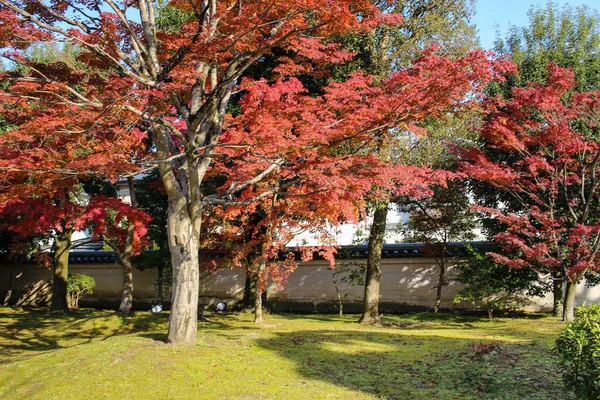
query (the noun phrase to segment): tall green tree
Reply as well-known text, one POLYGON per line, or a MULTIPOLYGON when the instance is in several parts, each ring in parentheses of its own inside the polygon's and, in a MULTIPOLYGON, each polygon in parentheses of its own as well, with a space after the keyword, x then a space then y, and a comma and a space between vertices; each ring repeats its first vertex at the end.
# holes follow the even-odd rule
POLYGON ((436 314, 440 309, 443 288, 448 282, 447 276, 448 258, 448 246, 450 242, 456 241, 473 240, 476 226, 475 212, 470 209, 470 203, 464 182, 453 181, 446 186, 437 186, 433 188, 432 195, 424 198, 409 199, 405 200, 405 209, 410 212, 410 219, 401 228, 405 241, 410 242, 421 242, 426 244, 430 249, 439 269, 438 280, 436 287, 436 297, 433 309, 436 314))
MULTIPOLYGON (((378 29, 355 41, 353 50, 358 51, 362 69, 374 74, 377 81, 381 81, 395 71, 408 67, 413 59, 425 49, 434 44, 439 45, 438 53, 452 57, 456 57, 464 54, 477 46, 475 27, 469 22, 473 12, 474 0, 438 0, 434 1, 410 0, 408 1, 381 1, 377 3, 385 12, 398 12, 404 16, 403 25, 398 29, 378 29)), ((382 275, 381 264, 381 255, 383 247, 388 210, 393 200, 392 193, 371 200, 373 217, 368 242, 368 254, 362 315, 358 322, 370 324, 379 322, 378 306, 379 302, 379 283, 382 275)), ((401 133, 397 137, 397 143, 381 142, 370 150, 376 154, 384 161, 393 164, 401 163, 411 165, 415 161, 411 156, 415 142, 422 148, 428 147, 426 138, 417 138, 401 133)), ((443 154, 432 149, 438 148, 439 142, 430 142, 435 144, 431 147, 432 153, 443 154)), ((448 137, 452 136, 451 130, 442 130, 448 137)))
POLYGON ((504 38, 498 37, 495 44, 495 49, 500 55, 509 55, 518 67, 519 74, 510 76, 504 85, 508 87, 517 86, 525 86, 528 82, 545 83, 548 76, 548 65, 551 61, 564 68, 569 68, 574 71, 577 84, 574 89, 578 92, 596 90, 600 89, 600 14, 586 5, 574 7, 567 5, 560 7, 555 3, 549 2, 545 8, 531 7, 528 13, 529 25, 521 27, 511 26, 504 38))

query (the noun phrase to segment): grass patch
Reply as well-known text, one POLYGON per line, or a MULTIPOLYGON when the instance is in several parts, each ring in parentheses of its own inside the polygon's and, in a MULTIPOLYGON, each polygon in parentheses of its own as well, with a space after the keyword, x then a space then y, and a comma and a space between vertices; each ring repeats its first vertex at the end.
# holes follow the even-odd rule
POLYGON ((163 343, 168 315, 141 312, 125 320, 108 311, 82 310, 69 315, 5 308, 0 310, 0 398, 27 399, 201 398, 206 399, 348 399, 566 399, 550 349, 563 323, 551 317, 503 318, 491 323, 483 318, 428 313, 385 317, 383 326, 362 326, 355 323, 357 316, 309 315, 268 315, 263 325, 254 325, 251 314, 213 314, 208 316, 209 321, 199 324, 198 345, 192 348, 174 348, 163 343))

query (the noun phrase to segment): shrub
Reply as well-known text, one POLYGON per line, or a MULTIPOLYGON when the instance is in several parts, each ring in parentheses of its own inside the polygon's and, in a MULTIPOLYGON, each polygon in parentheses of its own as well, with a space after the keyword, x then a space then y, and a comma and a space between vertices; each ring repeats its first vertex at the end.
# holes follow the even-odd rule
POLYGON ((560 333, 553 352, 558 355, 562 371, 563 381, 567 389, 574 391, 578 399, 600 399, 600 303, 592 305, 579 307, 576 311, 576 319, 567 325, 560 333))
POLYGON ((454 266, 451 278, 463 284, 464 288, 458 292, 454 300, 455 302, 466 301, 475 301, 475 307, 484 309, 488 312, 488 316, 491 322, 495 311, 518 311, 528 304, 528 296, 539 296, 549 289, 540 282, 538 273, 530 269, 515 269, 495 262, 491 256, 478 253, 473 247, 466 246, 469 253, 468 257, 457 262, 454 266))
POLYGON ((86 294, 91 294, 96 285, 95 280, 91 277, 86 275, 76 274, 70 274, 68 278, 67 283, 68 304, 69 308, 78 308, 79 304, 79 300, 86 294))

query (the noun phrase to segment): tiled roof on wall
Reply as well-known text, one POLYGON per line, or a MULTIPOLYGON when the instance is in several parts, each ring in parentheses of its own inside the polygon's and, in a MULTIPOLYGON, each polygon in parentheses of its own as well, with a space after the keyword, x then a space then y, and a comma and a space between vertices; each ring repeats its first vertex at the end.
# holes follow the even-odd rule
MULTIPOLYGON (((386 244, 383 249, 382 258, 432 258, 435 254, 439 255, 441 248, 440 246, 434 246, 421 243, 408 243, 406 244, 386 244)), ((80 264, 113 263, 117 261, 115 253, 111 251, 101 250, 83 250, 79 250, 70 252, 69 263, 80 264)), ((340 246, 338 250, 337 259, 363 259, 368 257, 368 245, 358 245, 356 246, 340 246)), ((449 244, 446 252, 446 256, 453 257, 463 257, 468 255, 468 251, 464 244, 459 242, 449 244)), ((480 252, 490 251, 493 247, 492 242, 469 242, 466 243, 480 252)), ((227 258, 227 254, 221 251, 211 250, 203 252, 205 258, 214 259, 220 259, 227 258)), ((282 252, 280 257, 284 257, 288 250, 296 253, 296 258, 300 260, 300 254, 295 247, 282 252)), ((35 260, 28 260, 27 263, 33 263, 35 260)))

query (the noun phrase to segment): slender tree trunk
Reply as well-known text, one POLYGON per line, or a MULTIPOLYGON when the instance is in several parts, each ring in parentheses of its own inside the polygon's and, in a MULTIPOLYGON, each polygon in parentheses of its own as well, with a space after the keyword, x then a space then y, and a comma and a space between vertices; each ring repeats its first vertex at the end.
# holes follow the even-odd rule
POLYGON ((54 247, 54 268, 53 285, 51 307, 51 311, 59 311, 66 312, 69 310, 68 305, 67 281, 68 277, 69 253, 71 248, 71 239, 73 231, 70 229, 64 229, 64 231, 57 234, 55 238, 54 247))
POLYGON ((342 296, 341 291, 338 285, 337 274, 338 273, 334 272, 333 277, 333 284, 336 291, 338 306, 338 313, 341 318, 343 315, 343 308, 344 300, 342 296))
POLYGON ((493 320, 493 315, 494 309, 492 308, 490 308, 486 311, 488 311, 488 318, 491 323, 493 320))
POLYGON ((562 272, 557 272, 552 274, 553 282, 553 316, 558 317, 562 317, 563 313, 563 286, 564 278, 562 272))
POLYGON ((577 280, 573 280, 572 282, 567 282, 566 289, 564 306, 563 315, 563 321, 570 322, 574 320, 575 296, 576 296, 577 280))
POLYGON ((127 254, 121 254, 120 259, 123 269, 123 287, 121 299, 121 303, 118 309, 117 314, 127 316, 131 313, 133 298, 133 267, 131 259, 131 253, 127 254))
POLYGON ((363 313, 359 320, 359 323, 366 324, 374 324, 380 322, 378 310, 380 281, 382 273, 381 268, 381 260, 383 247, 383 243, 389 202, 376 207, 370 233, 368 247, 368 254, 363 305, 363 313))
POLYGON ((441 301, 442 296, 443 286, 445 282, 445 273, 446 271, 445 266, 445 262, 443 257, 444 255, 443 254, 439 265, 440 270, 439 274, 439 278, 436 293, 436 299, 434 307, 434 313, 438 313, 440 307, 441 301))
MULTIPOLYGON (((133 244, 135 229, 134 225, 131 223, 128 229, 124 247, 121 251, 114 249, 118 256, 123 268, 123 286, 121 303, 116 314, 127 316, 131 313, 133 298, 133 266, 132 262, 133 250, 133 244)), ((127 178, 131 204, 132 207, 137 207, 137 202, 135 190, 134 181, 132 177, 127 178)))
POLYGON ((254 274, 247 268, 245 275, 246 276, 245 281, 244 293, 242 301, 242 305, 243 309, 250 309, 255 306, 255 298, 257 295, 257 279, 254 278, 254 274))
POLYGON ((252 275, 253 285, 255 289, 254 298, 254 323, 263 323, 263 298, 264 290, 261 290, 259 281, 260 277, 261 270, 263 269, 263 266, 259 264, 256 269, 252 275))
POLYGON ((171 307, 168 328, 168 342, 174 345, 192 346, 196 344, 199 293, 199 238, 195 235, 191 219, 187 211, 187 207, 182 207, 175 211, 170 203, 167 227, 173 272, 173 283, 171 307))

